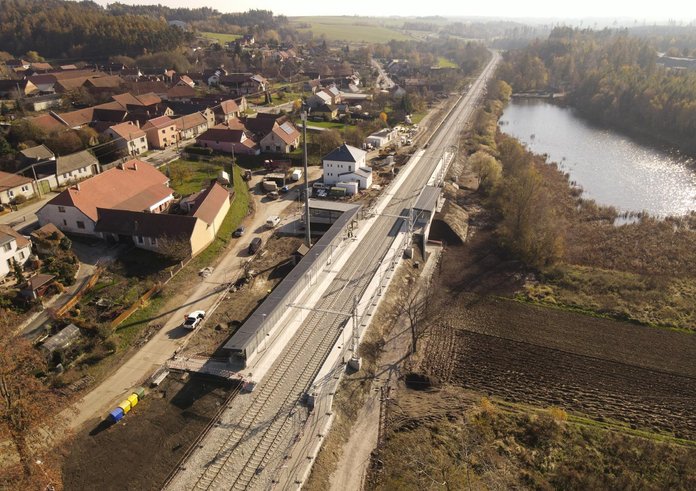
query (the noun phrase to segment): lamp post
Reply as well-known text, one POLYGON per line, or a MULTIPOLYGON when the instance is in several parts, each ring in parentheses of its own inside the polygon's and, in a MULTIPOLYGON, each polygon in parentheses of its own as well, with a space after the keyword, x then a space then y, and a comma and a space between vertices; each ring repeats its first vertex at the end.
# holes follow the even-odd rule
POLYGON ((307 247, 312 247, 311 238, 310 221, 309 198, 308 172, 307 141, 306 127, 307 125, 307 118, 308 114, 311 109, 306 107, 306 104, 302 110, 301 116, 303 124, 303 153, 304 175, 305 211, 305 219, 306 239, 307 247))

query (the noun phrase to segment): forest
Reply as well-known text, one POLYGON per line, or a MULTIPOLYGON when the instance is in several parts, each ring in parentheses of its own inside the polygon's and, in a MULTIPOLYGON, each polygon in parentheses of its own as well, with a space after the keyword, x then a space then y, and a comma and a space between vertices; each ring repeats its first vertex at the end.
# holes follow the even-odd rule
POLYGON ((92 1, 72 2, 57 0, 0 0, 0 45, 4 51, 17 54, 35 50, 47 58, 74 58, 107 57, 111 55, 139 55, 149 52, 173 50, 193 35, 171 26, 163 20, 146 16, 126 14, 114 15, 92 1))
POLYGON ((629 35, 627 31, 604 30, 598 31, 563 28, 555 28, 547 40, 533 42, 528 47, 507 53, 499 75, 512 86, 515 92, 552 89, 566 92, 568 102, 588 117, 628 131, 655 136, 676 145, 689 152, 696 152, 696 143, 692 140, 696 131, 696 73, 686 70, 670 70, 658 64, 656 42, 663 42, 662 38, 641 38, 629 35))

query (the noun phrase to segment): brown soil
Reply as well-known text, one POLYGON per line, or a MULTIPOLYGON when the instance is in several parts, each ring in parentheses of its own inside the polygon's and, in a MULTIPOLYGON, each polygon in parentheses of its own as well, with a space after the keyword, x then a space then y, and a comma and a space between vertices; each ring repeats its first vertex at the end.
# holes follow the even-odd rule
POLYGON ((474 228, 466 245, 448 247, 444 255, 437 284, 451 307, 442 324, 436 327, 429 338, 422 364, 423 371, 435 379, 510 400, 545 406, 555 405, 599 419, 610 418, 647 430, 667 432, 681 438, 696 439, 696 420, 691 409, 696 403, 696 367, 693 363, 693 355, 696 351, 696 337, 685 333, 653 328, 514 301, 508 297, 521 288, 527 273, 518 263, 509 260, 495 247, 491 231, 484 226, 474 228))
MULTIPOLYGON (((291 270, 294 265, 292 256, 303 241, 299 238, 291 237, 278 238, 274 236, 265 245, 265 253, 253 259, 249 269, 256 273, 251 281, 242 285, 235 291, 230 291, 226 297, 187 346, 185 351, 189 353, 209 356, 224 355, 217 352, 224 343, 236 330, 265 298, 268 294, 291 270)), ((245 256, 241 261, 247 261, 245 256)))
POLYGON ((208 424, 228 397, 231 387, 215 380, 171 374, 157 391, 151 391, 148 396, 117 424, 109 426, 103 422, 78 434, 68 448, 63 470, 64 489, 68 490, 89 489, 115 490, 130 489, 159 489, 172 468, 177 464, 190 444, 208 424))

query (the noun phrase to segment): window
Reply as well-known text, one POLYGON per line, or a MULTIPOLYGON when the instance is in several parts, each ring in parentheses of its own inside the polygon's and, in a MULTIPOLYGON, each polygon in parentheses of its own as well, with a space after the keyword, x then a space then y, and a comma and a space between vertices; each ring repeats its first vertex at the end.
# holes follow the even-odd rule
POLYGON ((3 249, 5 252, 9 252, 12 248, 11 243, 5 243, 7 244, 3 244, 3 249))
POLYGON ((14 197, 14 192, 11 190, 8 191, 8 195, 10 198, 14 197))
POLYGON ((157 244, 157 239, 153 237, 151 238, 150 239, 150 243, 152 246, 156 246, 157 244))
POLYGON ((85 223, 82 221, 76 221, 77 228, 80 229, 85 229, 85 223))
POLYGON ((20 257, 20 259, 24 259, 25 257, 25 253, 24 251, 20 251, 19 255, 20 257))
POLYGON ((21 187, 21 190, 25 192, 29 190, 29 186, 25 185, 21 187))
POLYGON ((162 134, 165 134, 166 130, 164 129, 161 130, 162 134))
POLYGON ((68 174, 66 173, 64 173, 63 176, 64 179, 67 179, 68 178, 68 174))
POLYGON ((65 213, 65 207, 61 206, 58 206, 58 211, 61 213, 65 213))
POLYGON ((64 219, 63 221, 63 225, 66 226, 67 226, 67 220, 64 219))
POLYGON ((139 244, 143 244, 144 242, 144 240, 143 236, 139 236, 138 235, 137 240, 139 244))
POLYGON ((140 140, 141 143, 144 143, 145 141, 145 137, 141 137, 140 140))

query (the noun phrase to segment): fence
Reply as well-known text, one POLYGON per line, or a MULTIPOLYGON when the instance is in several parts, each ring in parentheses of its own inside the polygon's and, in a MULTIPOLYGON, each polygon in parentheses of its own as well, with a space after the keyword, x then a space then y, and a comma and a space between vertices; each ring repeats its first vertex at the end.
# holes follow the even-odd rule
POLYGON ((110 323, 110 327, 114 329, 129 317, 156 293, 160 290, 162 285, 159 283, 157 283, 146 292, 128 308, 124 311, 110 323))
POLYGON ((65 304, 54 312, 54 317, 62 317, 67 312, 75 306, 85 293, 91 289, 95 285, 103 271, 103 267, 98 267, 96 271, 65 304))

